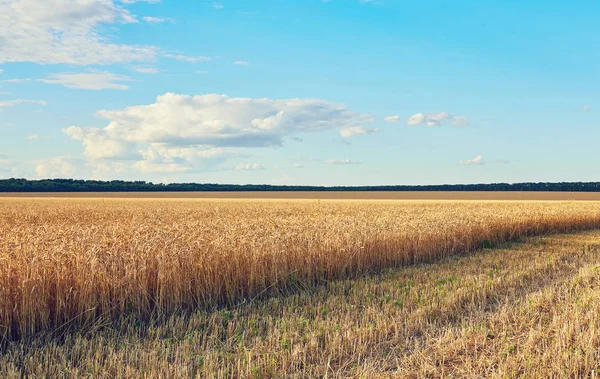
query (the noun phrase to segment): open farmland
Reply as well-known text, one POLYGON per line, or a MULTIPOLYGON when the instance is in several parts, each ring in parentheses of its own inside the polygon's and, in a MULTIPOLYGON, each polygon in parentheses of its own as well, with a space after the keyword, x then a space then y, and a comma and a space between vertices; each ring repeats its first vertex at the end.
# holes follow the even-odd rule
MULTIPOLYGON (((529 238, 520 243, 505 244, 467 254, 457 254, 430 264, 420 264, 363 275, 357 278, 335 280, 312 287, 298 285, 293 293, 265 298, 219 309, 177 313, 164 320, 141 323, 135 317, 113 322, 104 320, 71 333, 43 334, 7 344, 0 357, 0 372, 11 379, 26 375, 34 377, 213 377, 217 378, 322 377, 410 377, 597 377, 600 365, 600 231, 529 238)), ((513 204, 498 204, 492 209, 508 211, 513 204)), ((551 208, 567 210, 562 204, 545 204, 551 208)), ((477 207, 470 205, 460 211, 476 211, 477 207)))
POLYGON ((355 277, 374 270, 432 261, 457 253, 537 234, 595 228, 600 226, 600 202, 360 201, 268 200, 162 200, 68 199, 6 199, 0 201, 0 333, 4 340, 18 340, 44 331, 91 326, 99 320, 114 320, 127 316, 143 320, 164 316, 181 309, 210 309, 221 306, 230 306, 255 297, 292 292, 300 288, 309 288, 334 279, 355 277))

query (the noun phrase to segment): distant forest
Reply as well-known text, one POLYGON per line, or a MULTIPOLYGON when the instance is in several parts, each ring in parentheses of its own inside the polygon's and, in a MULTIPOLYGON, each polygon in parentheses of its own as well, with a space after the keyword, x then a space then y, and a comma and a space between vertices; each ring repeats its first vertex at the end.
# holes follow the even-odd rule
POLYGON ((142 181, 122 181, 118 180, 110 181, 59 179, 38 180, 16 179, 0 180, 0 192, 159 192, 171 191, 175 192, 196 191, 202 192, 213 191, 219 192, 252 191, 544 191, 557 192, 561 191, 570 192, 600 192, 600 182, 518 183, 511 184, 507 183, 481 184, 409 185, 346 186, 306 186, 284 185, 250 185, 186 183, 158 184, 142 181))

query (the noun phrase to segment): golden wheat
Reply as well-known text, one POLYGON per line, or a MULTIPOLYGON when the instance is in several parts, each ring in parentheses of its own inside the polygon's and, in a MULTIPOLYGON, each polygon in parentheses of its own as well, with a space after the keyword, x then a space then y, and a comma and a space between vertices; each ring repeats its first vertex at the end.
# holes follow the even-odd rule
POLYGON ((0 373, 9 378, 34 377, 101 377, 154 378, 177 377, 213 378, 385 378, 492 377, 556 378, 597 377, 600 373, 600 231, 532 238, 517 244, 507 244, 469 254, 458 254, 435 263, 414 265, 350 279, 339 280, 291 294, 246 303, 227 309, 178 313, 161 322, 141 323, 134 319, 121 320, 105 328, 94 327, 59 336, 41 336, 9 343, 0 356, 0 373))
POLYGON ((165 315, 182 308, 192 309, 228 305, 268 292, 284 292, 338 278, 353 277, 372 270, 428 261, 533 234, 600 227, 600 202, 477 202, 391 201, 157 200, 53 199, 2 199, 0 203, 0 335, 7 339, 16 339, 66 326, 91 325, 99 319, 115 319, 127 315, 141 319, 165 315))

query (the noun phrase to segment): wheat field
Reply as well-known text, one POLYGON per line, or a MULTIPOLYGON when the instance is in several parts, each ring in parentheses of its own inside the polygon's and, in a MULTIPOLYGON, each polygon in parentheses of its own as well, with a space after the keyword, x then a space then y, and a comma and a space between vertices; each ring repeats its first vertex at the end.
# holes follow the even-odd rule
POLYGON ((538 234, 600 228, 600 202, 440 201, 196 200, 84 199, 0 199, 0 335, 3 341, 34 337, 41 332, 58 332, 94 326, 98 323, 128 317, 143 321, 160 319, 180 310, 216 309, 278 294, 288 294, 341 278, 351 278, 382 269, 432 261, 458 253, 538 234))
POLYGON ((502 244, 494 248, 453 255, 430 264, 419 264, 367 274, 351 279, 334 280, 312 288, 305 287, 291 293, 242 303, 232 307, 176 313, 161 321, 143 322, 134 318, 103 322, 68 333, 37 336, 8 343, 0 353, 0 372, 6 378, 37 377, 75 378, 84 377, 155 378, 176 377, 211 378, 498 378, 592 378, 600 376, 600 231, 526 238, 523 242, 502 244))

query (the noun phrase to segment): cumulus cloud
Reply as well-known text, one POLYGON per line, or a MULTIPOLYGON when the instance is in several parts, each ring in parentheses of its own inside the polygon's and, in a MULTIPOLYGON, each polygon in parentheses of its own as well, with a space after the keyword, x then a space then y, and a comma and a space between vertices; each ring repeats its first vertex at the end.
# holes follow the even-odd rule
POLYGON ((83 127, 71 126, 61 130, 74 140, 81 141, 84 148, 85 157, 91 160, 104 159, 132 159, 140 156, 137 152, 135 143, 133 143, 111 137, 101 129, 88 127, 83 127))
POLYGON ((469 122, 466 117, 458 116, 453 116, 445 112, 439 112, 435 113, 431 113, 427 114, 419 113, 415 114, 408 118, 407 125, 419 125, 424 124, 428 126, 437 126, 446 123, 451 123, 457 126, 468 126, 469 122))
POLYGON ((98 116, 107 120, 108 124, 103 128, 71 126, 62 131, 72 139, 82 143, 86 159, 95 161, 109 159, 134 160, 145 163, 134 164, 134 168, 147 172, 173 172, 177 170, 187 170, 206 163, 215 164, 241 154, 237 149, 276 146, 282 145, 283 140, 300 133, 315 132, 338 129, 343 133, 357 134, 373 132, 360 126, 372 120, 369 116, 358 114, 342 105, 317 99, 290 99, 276 100, 265 98, 232 98, 225 95, 212 94, 193 96, 168 93, 157 97, 155 104, 134 106, 119 110, 104 110, 97 112, 98 116))
POLYGON ((0 111, 4 108, 10 107, 23 104, 36 104, 44 106, 47 105, 46 101, 35 100, 21 99, 13 99, 15 100, 1 101, 0 102, 0 111))
POLYGON ((109 120, 109 124, 104 128, 84 128, 73 126, 65 130, 68 135, 80 140, 89 135, 131 143, 166 143, 174 145, 201 145, 248 147, 260 147, 281 145, 283 137, 302 132, 314 132, 332 129, 346 130, 346 134, 364 134, 368 132, 357 125, 369 120, 342 105, 316 99, 295 99, 273 100, 265 98, 232 98, 225 95, 214 94, 191 96, 168 93, 157 98, 155 103, 145 106, 134 106, 115 111, 102 110, 98 112, 99 116, 109 120))
POLYGON ((399 121, 400 119, 401 118, 397 115, 392 115, 394 116, 389 116, 385 118, 384 117, 384 121, 394 123, 399 121))
POLYGON ((63 73, 51 74, 45 79, 40 79, 41 82, 52 84, 59 84, 69 88, 76 89, 99 90, 107 89, 126 90, 130 88, 128 85, 122 84, 123 81, 132 81, 129 77, 106 72, 96 71, 91 71, 86 73, 63 73))
POLYGON ((481 155, 479 155, 474 158, 473 159, 460 161, 459 164, 464 165, 482 165, 486 162, 484 162, 481 155))
POLYGON ((81 162, 76 159, 68 157, 61 156, 46 160, 38 161, 35 169, 37 177, 44 178, 72 178, 78 172, 78 166, 81 166, 81 162))
POLYGON ((256 163, 246 163, 244 164, 238 164, 235 169, 238 170, 261 170, 265 168, 260 164, 256 163))
POLYGON ((137 61, 153 60, 159 52, 157 48, 150 46, 138 46, 112 43, 100 33, 106 25, 134 23, 138 22, 135 16, 112 0, 88 0, 82 1, 60 0, 5 0, 0 2, 0 39, 0 62, 32 62, 40 64, 104 65, 137 61))
POLYGON ((329 159, 325 161, 326 164, 339 165, 354 165, 361 164, 361 162, 351 160, 347 159, 339 160, 333 159, 329 159))
POLYGON ((375 133, 379 131, 379 129, 377 128, 365 128, 361 126, 350 126, 352 127, 347 127, 340 129, 340 135, 343 137, 350 137, 358 135, 363 135, 375 133))

